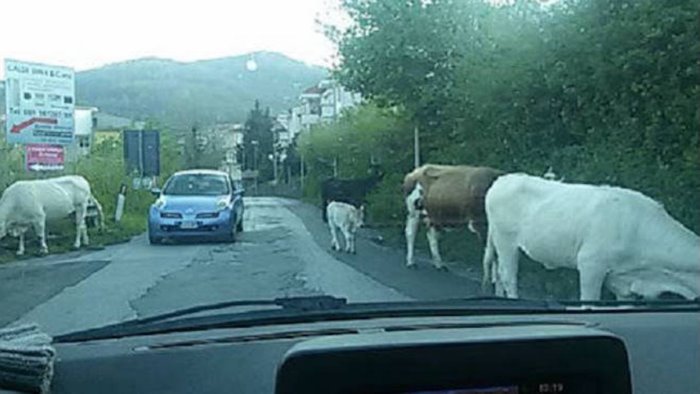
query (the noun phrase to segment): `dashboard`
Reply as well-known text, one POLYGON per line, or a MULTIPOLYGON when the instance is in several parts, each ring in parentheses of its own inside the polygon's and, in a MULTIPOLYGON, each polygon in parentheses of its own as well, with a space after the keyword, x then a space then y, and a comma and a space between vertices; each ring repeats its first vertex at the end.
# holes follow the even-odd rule
POLYGON ((324 321, 300 324, 286 324, 189 332, 56 344, 58 358, 52 385, 53 393, 131 393, 135 392, 164 393, 356 393, 455 394, 630 393, 665 394, 698 392, 700 383, 700 311, 636 311, 623 309, 619 311, 584 311, 560 313, 411 317, 324 321))

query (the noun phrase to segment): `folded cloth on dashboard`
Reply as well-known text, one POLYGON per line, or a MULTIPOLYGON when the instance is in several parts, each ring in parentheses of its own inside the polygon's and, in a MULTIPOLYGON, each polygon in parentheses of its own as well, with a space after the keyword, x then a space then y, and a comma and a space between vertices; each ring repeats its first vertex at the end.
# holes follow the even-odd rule
POLYGON ((41 332, 35 324, 27 324, 8 328, 0 329, 0 390, 12 390, 35 393, 49 393, 51 381, 53 374, 53 366, 55 355, 55 350, 51 345, 52 337, 45 333, 41 332))

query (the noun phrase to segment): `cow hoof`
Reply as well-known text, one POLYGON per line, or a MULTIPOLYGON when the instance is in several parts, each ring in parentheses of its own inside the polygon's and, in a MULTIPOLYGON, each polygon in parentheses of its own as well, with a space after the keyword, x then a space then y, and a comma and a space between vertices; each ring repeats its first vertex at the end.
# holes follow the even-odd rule
POLYGON ((415 263, 413 264, 408 264, 407 263, 406 268, 411 269, 417 269, 417 267, 415 263))
POLYGON ((442 265, 440 266, 435 266, 435 269, 438 271, 446 271, 448 270, 446 266, 442 265))
POLYGON ((24 251, 17 251, 16 254, 16 256, 22 256, 24 255, 24 251))

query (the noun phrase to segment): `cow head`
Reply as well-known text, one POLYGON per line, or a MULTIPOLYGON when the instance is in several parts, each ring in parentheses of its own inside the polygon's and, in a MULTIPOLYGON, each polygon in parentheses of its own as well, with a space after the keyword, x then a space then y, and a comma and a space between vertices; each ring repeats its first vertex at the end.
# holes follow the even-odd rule
POLYGON ((409 212, 416 211, 423 211, 423 203, 424 191, 422 186, 418 181, 414 185, 413 189, 406 197, 406 202, 407 208, 409 212))

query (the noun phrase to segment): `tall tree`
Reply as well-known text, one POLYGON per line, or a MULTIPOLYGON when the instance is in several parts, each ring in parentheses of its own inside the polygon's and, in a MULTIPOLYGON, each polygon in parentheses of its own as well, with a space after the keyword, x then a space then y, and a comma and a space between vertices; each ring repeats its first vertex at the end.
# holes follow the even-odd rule
POLYGON ((259 101, 256 99, 253 109, 250 110, 244 128, 244 143, 243 152, 244 168, 251 170, 259 170, 259 179, 264 180, 272 179, 273 175, 272 163, 267 157, 273 152, 274 138, 272 131, 274 121, 271 117, 269 108, 262 109, 259 101))

